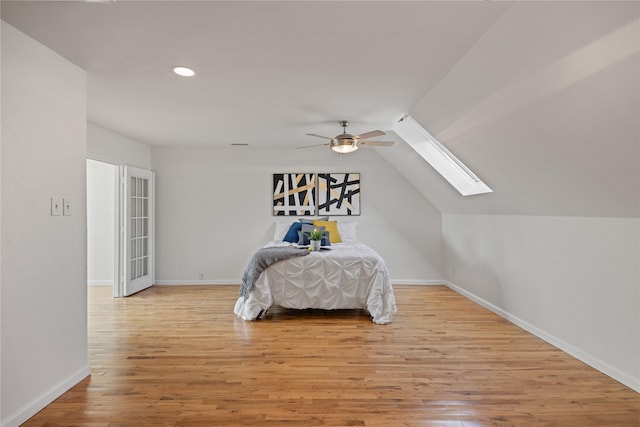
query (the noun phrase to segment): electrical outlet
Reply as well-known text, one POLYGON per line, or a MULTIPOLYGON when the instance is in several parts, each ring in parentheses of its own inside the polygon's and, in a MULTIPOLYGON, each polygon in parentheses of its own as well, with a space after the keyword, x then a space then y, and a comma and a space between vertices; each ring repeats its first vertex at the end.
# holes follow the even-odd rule
POLYGON ((204 275, 205 274, 201 273, 199 275, 199 280, 204 280, 204 275))
POLYGON ((63 212, 63 199, 58 197, 51 197, 51 216, 61 216, 63 212))
POLYGON ((66 216, 71 216, 71 200, 69 199, 63 199, 63 215, 66 216))

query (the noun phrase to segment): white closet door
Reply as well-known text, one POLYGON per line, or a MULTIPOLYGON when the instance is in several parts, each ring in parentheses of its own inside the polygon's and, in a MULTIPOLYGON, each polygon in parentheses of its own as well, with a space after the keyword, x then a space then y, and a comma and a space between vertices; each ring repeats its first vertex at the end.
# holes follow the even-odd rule
POLYGON ((128 296, 147 288, 153 285, 154 247, 154 226, 153 209, 154 205, 153 172, 126 166, 124 170, 124 179, 123 252, 123 296, 128 296))

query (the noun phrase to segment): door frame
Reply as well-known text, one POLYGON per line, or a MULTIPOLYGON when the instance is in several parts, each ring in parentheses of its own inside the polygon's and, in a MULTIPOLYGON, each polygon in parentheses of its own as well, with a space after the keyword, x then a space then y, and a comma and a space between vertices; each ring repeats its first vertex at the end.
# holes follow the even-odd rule
MULTIPOLYGON (((114 179, 114 219, 113 240, 114 256, 112 292, 112 297, 117 298, 124 297, 124 276, 125 272, 124 263, 124 246, 126 243, 124 240, 126 221, 125 203, 124 198, 126 195, 124 190, 125 180, 125 167, 128 166, 145 170, 150 170, 152 173, 152 200, 155 201, 155 177, 155 173, 149 169, 142 168, 104 157, 91 154, 87 154, 87 159, 112 165, 117 168, 114 179)), ((149 207, 151 215, 153 219, 150 225, 150 249, 153 253, 149 267, 151 275, 152 286, 155 282, 155 203, 154 201, 149 207)))

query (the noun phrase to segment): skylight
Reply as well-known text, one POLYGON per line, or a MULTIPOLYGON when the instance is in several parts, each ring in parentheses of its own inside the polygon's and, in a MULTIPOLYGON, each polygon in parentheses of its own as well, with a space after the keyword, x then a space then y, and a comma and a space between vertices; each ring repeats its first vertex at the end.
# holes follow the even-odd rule
POLYGON ((493 191, 481 180, 465 165, 409 115, 404 115, 392 130, 423 158, 453 186, 464 196, 488 193, 493 191))

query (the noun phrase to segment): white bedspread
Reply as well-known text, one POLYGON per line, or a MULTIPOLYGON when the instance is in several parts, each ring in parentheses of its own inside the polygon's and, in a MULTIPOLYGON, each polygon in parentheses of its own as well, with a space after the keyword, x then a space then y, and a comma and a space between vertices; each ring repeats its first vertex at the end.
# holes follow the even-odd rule
MULTIPOLYGON (((330 249, 311 253, 307 256, 294 258, 271 265, 259 276, 254 289, 246 300, 242 296, 237 300, 234 311, 241 319, 254 320, 259 314, 275 304, 286 308, 301 309, 311 308, 332 310, 337 309, 367 309, 375 323, 384 324, 390 322, 393 315, 397 312, 394 294, 385 262, 373 249, 360 242, 333 244, 330 249)), ((284 245, 282 242, 272 242, 266 246, 284 245)))

